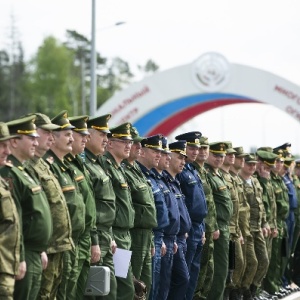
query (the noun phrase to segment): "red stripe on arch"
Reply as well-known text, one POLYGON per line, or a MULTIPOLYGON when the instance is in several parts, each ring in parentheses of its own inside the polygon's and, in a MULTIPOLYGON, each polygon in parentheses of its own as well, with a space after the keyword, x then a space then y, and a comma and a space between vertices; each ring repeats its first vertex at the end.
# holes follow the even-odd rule
POLYGON ((232 104, 245 103, 259 103, 259 101, 252 100, 238 99, 221 99, 223 100, 218 100, 201 103, 197 105, 188 108, 180 111, 171 117, 166 119, 155 127, 150 130, 146 135, 149 136, 154 135, 160 133, 166 135, 166 136, 172 132, 178 127, 190 119, 198 115, 215 108, 232 104))

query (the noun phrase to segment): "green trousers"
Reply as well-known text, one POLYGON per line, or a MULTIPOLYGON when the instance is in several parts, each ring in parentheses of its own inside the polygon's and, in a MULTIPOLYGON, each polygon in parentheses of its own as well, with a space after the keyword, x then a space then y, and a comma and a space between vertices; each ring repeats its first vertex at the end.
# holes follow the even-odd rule
POLYGON ((21 300, 30 300, 35 299, 38 295, 41 283, 42 273, 42 269, 41 258, 40 253, 31 251, 26 248, 25 254, 25 258, 27 270, 25 276, 22 280, 18 280, 15 282, 14 299, 21 300))
POLYGON ((220 230, 220 235, 218 239, 214 241, 214 252, 213 256, 214 260, 214 273, 212 285, 209 293, 207 297, 208 300, 223 300, 223 294, 225 289, 226 281, 228 271, 228 267, 229 237, 229 231, 224 230, 220 230))
POLYGON ((15 279, 13 275, 6 274, 4 273, 0 273, 0 299, 7 300, 13 300, 13 296, 15 281, 15 279))
POLYGON ((131 248, 132 254, 131 260, 132 270, 133 275, 138 279, 142 281, 146 284, 148 293, 147 298, 151 289, 152 275, 152 266, 151 247, 151 243, 153 236, 152 230, 146 229, 138 229, 134 228, 130 230, 132 242, 131 248))

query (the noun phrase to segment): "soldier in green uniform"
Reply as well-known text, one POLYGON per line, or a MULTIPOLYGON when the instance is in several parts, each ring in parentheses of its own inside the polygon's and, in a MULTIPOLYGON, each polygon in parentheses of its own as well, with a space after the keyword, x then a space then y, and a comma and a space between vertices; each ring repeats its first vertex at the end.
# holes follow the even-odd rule
POLYGON ((236 151, 234 164, 230 165, 230 173, 236 185, 239 199, 239 215, 238 222, 242 237, 243 237, 241 243, 243 253, 244 265, 240 268, 244 270, 240 274, 240 278, 236 282, 236 286, 238 290, 238 295, 243 295, 243 299, 246 300, 252 299, 252 297, 249 288, 255 275, 257 266, 257 261, 254 248, 253 238, 250 232, 250 207, 244 192, 243 183, 242 179, 238 175, 240 171, 244 166, 246 153, 244 153, 243 147, 234 147, 233 149, 236 151), (247 276, 244 276, 245 272, 246 266, 248 266, 247 271, 247 276))
POLYGON ((37 178, 28 172, 24 162, 33 157, 35 153, 35 149, 38 144, 37 140, 38 136, 34 122, 35 117, 31 116, 8 122, 7 124, 11 133, 18 136, 10 140, 10 144, 11 154, 8 158, 10 162, 0 169, 0 174, 9 184, 10 189, 18 210, 21 226, 22 224, 20 262, 22 272, 26 270, 25 278, 15 281, 14 299, 31 300, 37 297, 40 287, 42 275, 42 270, 47 267, 47 257, 46 250, 52 234, 52 219, 47 198, 37 178))
POLYGON ((82 175, 77 175, 64 159, 65 155, 72 151, 73 136, 72 129, 75 127, 69 123, 67 112, 64 110, 51 120, 54 124, 59 125, 58 129, 53 130, 54 142, 44 156, 45 161, 49 164, 50 170, 54 173, 58 180, 65 197, 67 204, 71 221, 72 231, 72 237, 75 247, 71 250, 64 252, 63 259, 63 270, 61 283, 60 283, 57 295, 57 300, 64 299, 75 299, 75 294, 78 275, 78 242, 85 229, 85 206, 82 194, 79 187, 79 183, 83 180, 82 175))
MULTIPOLYGON (((118 248, 121 248, 129 251, 131 247, 131 238, 130 229, 134 227, 134 218, 135 214, 132 202, 130 189, 127 182, 125 173, 121 164, 123 160, 129 157, 131 148, 133 141, 130 132, 131 123, 124 123, 116 127, 111 128, 108 137, 107 150, 101 158, 101 162, 104 169, 111 179, 116 197, 116 215, 113 226, 113 236, 118 248)), ((122 299, 126 300, 133 299, 134 295, 134 290, 132 269, 130 264, 126 278, 117 277, 117 299, 121 300, 122 299)))
MULTIPOLYGON (((143 138, 139 136, 138 132, 135 127, 131 127, 130 131, 134 142, 131 148, 129 157, 122 161, 127 180, 130 188, 133 205, 135 212, 134 227, 130 230, 132 242, 131 248, 132 252, 131 262, 133 275, 138 279, 143 281, 146 284, 148 296, 150 291, 152 279, 152 270, 151 266, 152 262, 152 254, 154 254, 153 234, 151 230, 157 226, 156 215, 156 210, 151 185, 149 184, 136 160, 143 164, 146 157, 140 157, 142 147, 140 142, 143 138)), ((148 159, 148 164, 145 166, 149 169, 154 168, 153 161, 148 159)))
POLYGON ((53 233, 48 245, 47 251, 48 259, 48 264, 47 269, 43 270, 41 287, 39 292, 38 299, 54 299, 56 295, 61 279, 63 264, 63 252, 70 250, 74 247, 71 235, 72 231, 69 213, 65 198, 60 187, 59 183, 54 175, 50 170, 48 165, 43 159, 44 154, 49 150, 53 140, 52 130, 59 128, 58 125, 52 124, 48 116, 40 113, 35 113, 35 123, 39 137, 34 157, 27 161, 28 170, 39 179, 48 199, 53 223, 53 233))
POLYGON ((99 243, 101 250, 101 254, 100 261, 95 264, 110 267, 110 291, 108 295, 100 297, 93 297, 99 299, 104 299, 115 300, 116 298, 117 289, 116 278, 114 273, 113 254, 115 251, 116 247, 112 234, 112 227, 115 217, 115 196, 111 180, 100 165, 100 157, 104 154, 108 139, 106 135, 110 132, 108 126, 108 121, 112 115, 107 114, 102 116, 91 118, 87 121, 88 130, 90 134, 89 138, 86 144, 85 153, 85 164, 89 172, 95 196, 96 216, 96 224, 99 243))
POLYGON ((229 189, 233 208, 233 213, 230 220, 229 226, 230 240, 229 245, 230 249, 229 254, 230 260, 232 260, 231 265, 229 264, 228 274, 227 281, 227 286, 225 290, 225 294, 227 292, 230 300, 234 300, 239 298, 239 288, 238 284, 244 271, 244 259, 242 249, 242 244, 244 243, 240 228, 239 227, 239 214, 240 202, 238 190, 237 185, 235 181, 230 173, 230 167, 234 164, 235 160, 235 156, 236 150, 232 148, 232 143, 227 141, 227 147, 226 154, 223 165, 219 168, 226 182, 229 189))
POLYGON ((211 185, 217 214, 217 221, 219 232, 219 236, 215 236, 214 245, 214 274, 212 286, 207 298, 211 300, 223 300, 223 296, 225 288, 229 262, 229 230, 228 226, 233 210, 229 189, 224 178, 219 170, 223 163, 225 158, 227 145, 223 142, 216 142, 210 144, 209 156, 205 164, 209 181, 211 185))
MULTIPOLYGON (((0 177, 0 255, 1 259, 0 270, 0 299, 12 300, 13 298, 15 279, 19 280, 22 279, 25 274, 19 272, 20 248, 20 230, 21 230, 16 206, 9 190, 8 184, 0 177)), ((9 147, 9 140, 17 136, 10 136, 7 125, 0 121, 0 166, 4 166, 6 164, 8 155, 11 153, 9 147)))
POLYGON ((100 260, 100 250, 96 226, 96 212, 95 199, 89 172, 85 166, 83 158, 80 156, 84 151, 87 140, 89 137, 89 133, 87 127, 88 116, 75 116, 69 118, 70 124, 74 126, 73 131, 73 136, 72 151, 65 156, 66 159, 77 176, 83 176, 83 180, 78 181, 78 184, 83 195, 85 206, 85 231, 80 237, 78 244, 78 275, 76 291, 76 299, 80 300, 84 297, 85 288, 90 266, 90 262, 95 263, 100 260))
POLYGON ((250 286, 251 296, 246 292, 247 298, 245 299, 253 299, 250 297, 255 297, 257 289, 260 286, 268 268, 269 262, 265 239, 264 237, 268 235, 269 231, 269 226, 266 220, 266 215, 262 195, 262 188, 257 178, 253 176, 256 170, 257 161, 255 156, 251 155, 247 155, 245 158, 245 164, 242 168, 239 173, 240 178, 243 180, 243 185, 245 194, 250 207, 250 231, 253 238, 256 257, 257 262, 253 261, 251 265, 247 260, 246 269, 244 275, 243 282, 246 278, 247 280, 248 272, 252 277, 253 265, 257 265, 256 271, 250 286))
POLYGON ((204 167, 204 164, 208 157, 209 153, 209 143, 207 137, 202 136, 200 139, 200 145, 198 154, 195 162, 193 162, 193 165, 198 172, 201 178, 206 199, 207 205, 207 209, 208 213, 205 219, 205 242, 203 246, 200 265, 201 265, 199 276, 193 299, 195 300, 202 299, 206 299, 207 296, 210 290, 213 278, 214 268, 213 252, 214 250, 214 239, 218 237, 220 233, 218 227, 216 219, 216 209, 211 186, 209 182, 207 172, 204 167))
POLYGON ((271 171, 270 175, 272 184, 274 188, 276 201, 277 211, 277 217, 276 219, 278 231, 278 236, 272 240, 272 249, 270 262, 269 266, 268 271, 264 280, 264 285, 265 289, 269 294, 273 294, 278 293, 282 285, 283 270, 283 266, 286 266, 287 260, 287 253, 284 253, 283 249, 286 249, 282 246, 286 243, 286 236, 287 230, 285 221, 288 215, 289 207, 288 197, 288 193, 287 188, 280 174, 283 167, 284 158, 283 157, 283 151, 278 149, 275 153, 279 156, 276 159, 274 167, 271 171))

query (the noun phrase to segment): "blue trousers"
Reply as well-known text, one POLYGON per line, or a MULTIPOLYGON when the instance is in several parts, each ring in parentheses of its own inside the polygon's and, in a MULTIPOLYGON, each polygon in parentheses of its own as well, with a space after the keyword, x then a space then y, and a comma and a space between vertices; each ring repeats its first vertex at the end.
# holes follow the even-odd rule
POLYGON ((185 254, 186 256, 187 246, 186 241, 184 237, 177 237, 178 250, 177 251, 173 258, 173 264, 171 282, 170 288, 167 300, 183 300, 185 296, 188 287, 189 281, 190 276, 189 275, 188 267, 186 263, 185 254))
POLYGON ((161 234, 154 233, 155 253, 153 257, 152 258, 152 283, 151 290, 149 296, 149 300, 153 300, 157 299, 158 289, 159 291, 160 280, 161 260, 161 250, 163 239, 161 234))
POLYGON ((166 300, 168 296, 169 291, 171 282, 172 269, 173 263, 173 249, 175 240, 175 236, 164 236, 163 240, 166 246, 167 250, 166 254, 161 258, 161 263, 160 280, 160 284, 156 300, 166 300))

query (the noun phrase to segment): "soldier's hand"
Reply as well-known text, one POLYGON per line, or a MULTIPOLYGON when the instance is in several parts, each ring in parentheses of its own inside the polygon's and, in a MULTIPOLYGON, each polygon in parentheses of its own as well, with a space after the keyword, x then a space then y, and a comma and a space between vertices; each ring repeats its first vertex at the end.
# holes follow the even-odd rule
POLYGON ((101 251, 99 245, 94 245, 92 246, 91 247, 91 263, 95 263, 99 262, 99 261, 101 257, 101 251))
POLYGON ((42 252, 41 254, 41 258, 42 268, 44 271, 47 267, 48 263, 48 258, 46 252, 42 252))
POLYGON ((244 243, 244 239, 242 235, 241 235, 239 239, 241 245, 245 244, 244 243))
POLYGON ((26 261, 21 261, 23 262, 20 262, 18 271, 18 275, 15 276, 16 281, 17 280, 19 280, 23 279, 26 273, 27 268, 26 265, 26 261))
POLYGON ((173 249, 173 254, 177 254, 176 253, 178 249, 178 246, 176 242, 174 242, 173 249))
POLYGON ((111 249, 113 254, 116 252, 117 246, 116 242, 113 240, 111 242, 111 249))
POLYGON ((161 248, 161 254, 162 258, 166 253, 166 249, 167 251, 165 243, 163 241, 161 248))
POLYGON ((152 258, 155 254, 155 248, 151 248, 151 256, 152 258))
POLYGON ((272 231, 272 237, 275 238, 278 236, 278 232, 277 228, 274 228, 272 231))
POLYGON ((202 245, 204 245, 206 241, 205 232, 203 232, 202 239, 202 245))
POLYGON ((217 240, 218 239, 220 235, 220 231, 218 230, 216 231, 214 231, 213 234, 213 240, 217 240))

